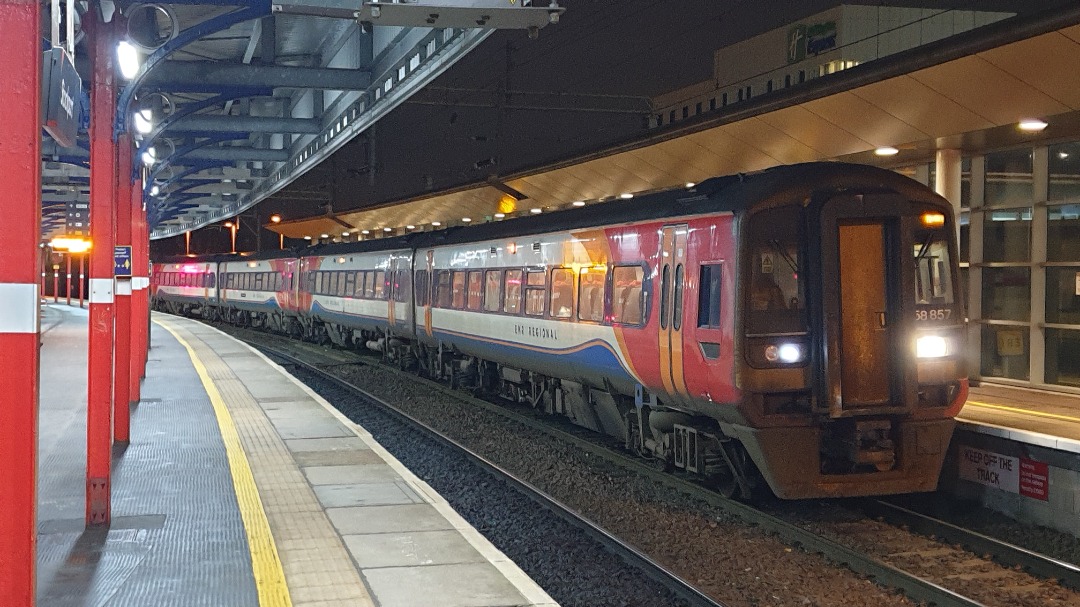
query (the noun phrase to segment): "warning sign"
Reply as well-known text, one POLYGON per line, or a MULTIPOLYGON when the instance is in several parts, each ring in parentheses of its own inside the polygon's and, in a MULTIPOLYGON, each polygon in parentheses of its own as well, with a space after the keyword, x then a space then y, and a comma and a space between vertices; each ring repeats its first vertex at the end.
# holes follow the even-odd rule
POLYGON ((1049 472, 1047 464, 1024 458, 1008 456, 967 446, 961 445, 960 450, 959 473, 960 478, 1005 491, 1044 501, 1048 500, 1048 480, 1049 472))

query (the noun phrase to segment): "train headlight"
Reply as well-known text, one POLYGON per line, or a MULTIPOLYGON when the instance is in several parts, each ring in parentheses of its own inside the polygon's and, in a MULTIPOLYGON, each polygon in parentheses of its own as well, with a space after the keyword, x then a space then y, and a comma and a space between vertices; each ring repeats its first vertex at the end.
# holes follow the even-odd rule
POLYGON ((916 352, 917 358, 939 358, 947 356, 949 353, 948 343, 945 338, 937 335, 925 335, 917 338, 916 347, 916 352))
POLYGON ((771 363, 776 363, 791 364, 803 361, 803 349, 799 344, 791 343, 784 343, 777 345, 769 345, 764 348, 764 356, 767 361, 771 363))

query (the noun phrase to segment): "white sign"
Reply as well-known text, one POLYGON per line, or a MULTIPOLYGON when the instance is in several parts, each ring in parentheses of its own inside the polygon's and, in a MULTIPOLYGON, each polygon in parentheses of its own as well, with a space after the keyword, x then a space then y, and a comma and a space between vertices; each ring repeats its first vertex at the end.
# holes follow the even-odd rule
POLYGON ((959 474, 960 478, 1013 493, 1019 493, 1020 483, 1020 467, 1019 458, 1007 456, 967 446, 961 445, 959 456, 959 474))
POLYGON ((1076 296, 1080 296, 1080 272, 1076 272, 1075 275, 1075 294, 1076 296))

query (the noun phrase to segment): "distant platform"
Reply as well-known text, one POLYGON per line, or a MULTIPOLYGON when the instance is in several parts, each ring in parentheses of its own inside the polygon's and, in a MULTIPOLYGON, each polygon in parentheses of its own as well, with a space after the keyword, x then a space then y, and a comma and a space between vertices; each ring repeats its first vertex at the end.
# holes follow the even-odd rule
POLYGON ((141 400, 132 412, 132 444, 114 449, 112 520, 110 529, 84 529, 85 489, 87 311, 74 306, 48 305, 43 308, 39 456, 38 603, 49 607, 244 606, 446 606, 556 605, 548 595, 454 511, 435 491, 405 468, 360 427, 347 420, 311 390, 255 350, 204 324, 177 317, 154 314, 149 362, 141 400))

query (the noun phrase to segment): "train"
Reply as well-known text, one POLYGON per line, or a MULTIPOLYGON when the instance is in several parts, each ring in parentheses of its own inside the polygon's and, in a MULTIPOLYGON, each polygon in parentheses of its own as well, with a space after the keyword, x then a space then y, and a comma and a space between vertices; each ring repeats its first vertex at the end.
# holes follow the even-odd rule
POLYGON ((624 442, 626 448, 666 469, 701 480, 728 496, 751 497, 767 490, 782 500, 877 495, 934 490, 968 386, 964 357, 964 319, 952 206, 931 189, 893 171, 864 165, 826 162, 782 166, 747 174, 715 177, 694 185, 545 214, 370 240, 264 253, 155 260, 151 284, 153 309, 265 329, 301 339, 375 351, 387 362, 457 387, 526 404, 624 442))

